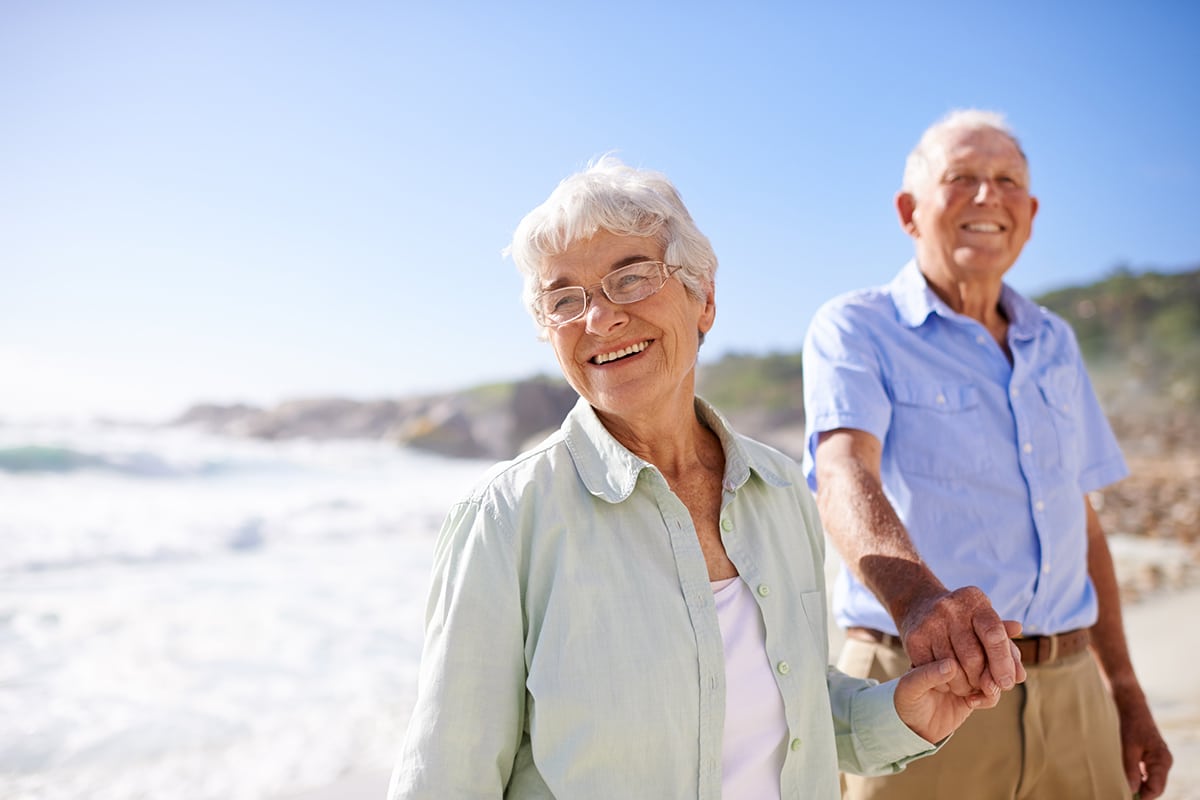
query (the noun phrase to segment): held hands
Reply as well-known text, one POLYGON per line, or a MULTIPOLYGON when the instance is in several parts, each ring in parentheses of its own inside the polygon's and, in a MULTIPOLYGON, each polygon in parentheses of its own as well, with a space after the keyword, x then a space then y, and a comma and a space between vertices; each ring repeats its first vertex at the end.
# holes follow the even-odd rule
POLYGON ((928 599, 914 604, 899 622, 900 632, 907 653, 915 667, 951 659, 958 665, 939 692, 948 691, 959 698, 968 699, 972 697, 993 698, 988 707, 997 701, 1002 690, 1008 690, 1027 678, 1019 652, 1010 637, 1020 634, 1021 625, 1014 621, 1001 621, 985 594, 978 587, 969 586, 935 595, 928 599))

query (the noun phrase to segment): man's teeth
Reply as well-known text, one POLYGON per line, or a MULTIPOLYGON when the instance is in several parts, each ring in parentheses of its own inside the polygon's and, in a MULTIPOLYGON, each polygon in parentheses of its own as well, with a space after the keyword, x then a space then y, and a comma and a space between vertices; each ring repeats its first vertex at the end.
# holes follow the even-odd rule
POLYGON ((646 341, 628 347, 621 350, 595 356, 593 360, 598 365, 610 362, 645 350, 648 346, 650 342, 646 341))
POLYGON ((1001 231, 1001 227, 997 224, 993 223, 970 223, 963 226, 966 230, 974 232, 996 233, 1001 231))

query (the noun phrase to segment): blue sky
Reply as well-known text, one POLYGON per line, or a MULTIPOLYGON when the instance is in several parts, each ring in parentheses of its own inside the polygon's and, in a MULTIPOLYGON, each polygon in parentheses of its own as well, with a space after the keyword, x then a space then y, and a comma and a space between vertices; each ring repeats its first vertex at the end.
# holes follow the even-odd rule
POLYGON ((88 3, 0 1, 0 418, 101 414, 127 418, 164 419, 195 401, 268 403, 291 397, 335 394, 366 398, 440 390, 558 370, 519 303, 519 277, 500 253, 517 222, 567 175, 605 151, 670 175, 719 255, 717 324, 700 356, 797 349, 814 308, 836 293, 889 279, 912 252, 891 208, 905 156, 925 127, 952 107, 1004 110, 1024 142, 1041 207, 1032 238, 1009 281, 1027 293, 1097 279, 1118 264, 1176 269, 1200 264, 1200 12, 1193 2, 1055 3, 636 3, 330 2, 88 3))

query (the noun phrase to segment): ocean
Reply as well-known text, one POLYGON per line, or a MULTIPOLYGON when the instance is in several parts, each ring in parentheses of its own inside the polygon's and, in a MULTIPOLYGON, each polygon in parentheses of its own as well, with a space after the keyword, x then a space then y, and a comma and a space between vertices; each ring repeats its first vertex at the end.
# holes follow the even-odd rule
POLYGON ((218 438, 183 429, 109 425, 0 425, 0 796, 8 800, 257 800, 329 782, 350 771, 387 769, 413 702, 434 537, 450 504, 480 478, 488 462, 444 459, 376 442, 266 442, 218 438))

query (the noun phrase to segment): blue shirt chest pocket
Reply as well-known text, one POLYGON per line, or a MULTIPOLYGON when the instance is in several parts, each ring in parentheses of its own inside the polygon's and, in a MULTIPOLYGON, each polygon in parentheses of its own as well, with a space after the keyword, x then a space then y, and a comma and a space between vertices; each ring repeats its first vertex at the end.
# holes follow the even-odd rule
POLYGON ((1079 467, 1081 450, 1080 427, 1078 420, 1079 409, 1076 401, 1077 371, 1069 367, 1052 367, 1037 378, 1037 383, 1044 406, 1044 412, 1049 419, 1057 441, 1057 447, 1052 452, 1057 455, 1057 466, 1069 471, 1076 471, 1079 467))
POLYGON ((946 479, 960 479, 966 475, 974 475, 989 469, 992 460, 985 439, 982 411, 977 387, 970 383, 942 384, 922 382, 895 382, 893 386, 893 400, 892 419, 885 446, 884 458, 892 458, 901 472, 946 479))

